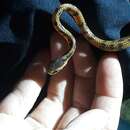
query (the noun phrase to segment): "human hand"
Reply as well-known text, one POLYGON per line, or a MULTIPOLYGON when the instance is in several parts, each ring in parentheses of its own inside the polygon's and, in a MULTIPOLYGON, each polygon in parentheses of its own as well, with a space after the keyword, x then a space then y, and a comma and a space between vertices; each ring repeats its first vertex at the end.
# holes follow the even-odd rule
POLYGON ((28 112, 29 112, 33 106, 42 88, 45 84, 47 76, 46 69, 50 61, 50 60, 62 55, 68 49, 66 44, 63 38, 61 38, 58 34, 54 33, 51 38, 51 43, 50 50, 46 49, 39 53, 34 60, 29 66, 24 76, 17 84, 15 90, 11 93, 1 102, 0 107, 0 129, 3 130, 53 130, 51 129, 60 130, 112 130, 117 130, 120 113, 123 91, 123 84, 121 70, 119 62, 116 54, 105 54, 98 63, 88 43, 81 38, 77 43, 77 49, 72 59, 64 69, 56 75, 52 76, 48 85, 47 97, 43 99, 39 105, 28 116, 28 112))

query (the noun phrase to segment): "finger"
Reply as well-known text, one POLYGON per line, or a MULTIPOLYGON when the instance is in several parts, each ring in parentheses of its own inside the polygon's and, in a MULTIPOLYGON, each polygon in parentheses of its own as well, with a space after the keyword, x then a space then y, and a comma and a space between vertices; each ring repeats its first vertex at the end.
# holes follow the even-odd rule
POLYGON ((94 95, 95 89, 96 65, 96 59, 92 51, 92 50, 88 44, 87 42, 82 39, 81 39, 76 42, 77 48, 73 58, 73 60, 75 72, 74 87, 73 92, 74 90, 72 105, 70 108, 64 115, 58 124, 57 129, 61 129, 66 127, 70 122, 76 118, 82 113, 90 109, 91 103, 92 105, 92 100, 94 95))
MULTIPOLYGON (((48 90, 48 94, 47 97, 52 100, 54 101, 56 100, 54 99, 59 100, 60 103, 64 106, 64 110, 65 110, 70 106, 72 97, 73 81, 74 77, 72 76, 74 75, 73 68, 72 60, 70 60, 63 70, 62 70, 57 74, 51 77, 51 79, 48 90)), ((68 45, 65 40, 65 39, 62 38, 59 34, 55 33, 54 34, 51 40, 51 56, 53 61, 55 58, 63 56, 69 49, 68 45)))
MULTIPOLYGON (((73 70, 72 61, 70 61, 67 65, 62 71, 55 75, 51 77, 51 79, 48 88, 47 98, 44 99, 38 106, 29 116, 41 123, 47 128, 53 129, 53 128, 58 121, 61 117, 61 116, 71 104, 72 89, 73 83, 73 70), (50 116, 51 115, 53 116, 50 116)), ((63 55, 68 49, 68 47, 63 38, 60 38, 62 37, 55 33, 54 33, 51 39, 51 53, 52 59, 54 59, 59 56, 63 55)))
POLYGON ((114 54, 106 54, 101 60, 99 64, 97 75, 97 81, 96 92, 96 96, 94 100, 92 108, 101 109, 105 111, 106 111, 109 116, 109 120, 107 125, 106 128, 106 129, 115 130, 117 129, 120 113, 121 104, 122 100, 123 90, 123 83, 121 69, 117 56, 114 54))
POLYGON ((17 84, 15 90, 6 97, 0 104, 0 112, 6 113, 11 115, 18 116, 24 118, 33 106, 41 90, 42 86, 44 86, 46 79, 46 67, 49 61, 49 54, 48 50, 44 50, 38 54, 34 60, 29 66, 26 71, 24 76, 17 84))
POLYGON ((87 41, 80 39, 77 44, 77 49, 74 56, 73 61, 74 61, 75 75, 74 90, 73 103, 73 107, 75 107, 82 111, 82 112, 88 110, 90 108, 94 94, 95 90, 95 86, 96 72, 96 68, 97 64, 96 57, 95 57, 91 48, 89 45, 90 44, 85 42, 87 41))

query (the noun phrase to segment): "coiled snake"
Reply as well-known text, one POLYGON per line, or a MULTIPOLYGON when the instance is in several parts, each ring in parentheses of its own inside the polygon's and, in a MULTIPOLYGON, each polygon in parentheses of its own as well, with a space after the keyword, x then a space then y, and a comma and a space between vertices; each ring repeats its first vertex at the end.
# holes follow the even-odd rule
POLYGON ((114 40, 104 40, 99 38, 93 34, 87 25, 83 16, 81 12, 78 8, 73 5, 69 4, 62 4, 54 13, 52 17, 53 26, 57 31, 59 33, 64 37, 70 46, 70 47, 69 51, 64 54, 63 56, 58 58, 51 62, 51 63, 48 69, 48 73, 49 75, 53 75, 60 71, 61 70, 65 67, 67 63, 73 55, 76 49, 76 42, 74 36, 61 24, 60 19, 61 14, 65 11, 69 13, 74 19, 77 25, 79 26, 81 33, 87 41, 94 46, 104 51, 112 52, 117 51, 119 51, 126 48, 130 46, 130 37, 125 37, 120 39, 114 40))

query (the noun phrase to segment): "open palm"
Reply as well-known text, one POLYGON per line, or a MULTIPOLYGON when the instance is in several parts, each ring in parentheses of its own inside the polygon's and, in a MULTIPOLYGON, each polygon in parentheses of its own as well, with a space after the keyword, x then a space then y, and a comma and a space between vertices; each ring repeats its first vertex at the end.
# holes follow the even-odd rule
POLYGON ((47 97, 43 99, 39 105, 28 115, 29 112, 33 106, 43 86, 45 85, 47 76, 46 69, 50 61, 50 60, 62 55, 68 49, 66 44, 64 40, 58 34, 54 33, 51 38, 50 45, 51 50, 45 49, 41 51, 34 59, 27 69, 23 77, 16 85, 16 89, 11 93, 1 102, 0 107, 0 129, 3 130, 65 130, 117 130, 120 113, 121 101, 122 103, 123 84, 121 70, 119 62, 117 56, 114 54, 105 54, 98 63, 90 47, 87 42, 80 38, 77 43, 77 49, 75 54, 68 64, 61 72, 56 75, 51 77, 48 86, 47 97))

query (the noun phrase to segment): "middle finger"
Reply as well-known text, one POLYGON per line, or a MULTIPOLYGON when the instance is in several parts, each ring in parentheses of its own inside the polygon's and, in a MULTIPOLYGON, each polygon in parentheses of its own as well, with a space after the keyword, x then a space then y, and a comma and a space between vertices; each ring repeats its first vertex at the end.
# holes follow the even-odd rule
POLYGON ((73 103, 73 107, 75 107, 82 111, 82 112, 88 110, 90 108, 94 94, 95 90, 95 84, 96 72, 96 68, 97 62, 92 50, 92 49, 89 45, 89 43, 83 39, 80 39, 77 44, 77 50, 75 54, 73 59, 74 63, 75 73, 74 92, 73 103))

